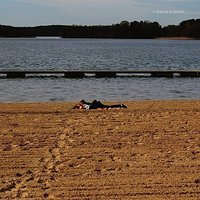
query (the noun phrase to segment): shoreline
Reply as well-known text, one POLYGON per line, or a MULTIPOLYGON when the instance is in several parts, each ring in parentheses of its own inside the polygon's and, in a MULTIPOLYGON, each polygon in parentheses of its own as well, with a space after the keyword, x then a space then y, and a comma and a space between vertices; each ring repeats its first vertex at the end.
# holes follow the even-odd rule
POLYGON ((102 40, 102 39, 105 40, 200 40, 200 38, 183 37, 163 37, 147 38, 114 38, 116 37, 111 38, 97 37, 98 38, 90 37, 65 37, 67 38, 63 37, 47 37, 43 36, 45 37, 0 37, 0 39, 33 39, 40 40, 45 39, 49 40, 53 39, 51 40, 68 39, 83 39, 88 40, 86 39, 102 40))
MULTIPOLYGON (((160 200, 166 198, 170 200, 176 199, 189 200, 197 199, 199 195, 198 189, 200 182, 200 171, 199 167, 200 157, 200 136, 199 132, 200 112, 200 100, 145 100, 141 101, 127 101, 123 102, 129 109, 111 110, 74 110, 70 109, 76 102, 55 102, 7 103, 0 103, 0 193, 3 199, 21 199, 25 198, 32 199, 116 199, 116 195, 120 199, 151 199, 160 200)), ((106 104, 120 103, 118 102, 102 102, 106 104)))
MULTIPOLYGON (((76 110, 71 109, 80 101, 63 101, 53 102, 49 101, 39 102, 35 101, 37 102, 32 101, 34 102, 0 102, 0 113, 4 111, 5 110, 13 109, 20 112, 24 112, 23 110, 31 109, 32 110, 36 110, 41 109, 41 111, 44 110, 49 110, 49 112, 59 112, 59 110, 63 112, 67 111, 72 110, 76 112, 81 111, 79 112, 90 111, 96 111, 94 110, 78 110, 80 109, 76 110)), ((187 107, 191 104, 200 104, 200 99, 166 99, 158 100, 154 99, 152 100, 136 100, 116 101, 100 101, 104 104, 108 105, 119 104, 123 104, 127 105, 128 109, 119 109, 122 110, 132 110, 134 109, 134 105, 144 106, 151 105, 156 105, 156 107, 162 108, 163 105, 172 106, 176 106, 180 104, 181 104, 187 107)), ((111 109, 111 111, 113 110, 115 109, 111 109)))
MULTIPOLYGON (((151 102, 187 102, 189 101, 196 102, 200 101, 200 99, 137 99, 133 100, 123 100, 117 101, 109 100, 103 101, 105 100, 99 100, 103 103, 112 103, 110 104, 117 103, 128 103, 151 102)), ((75 104, 79 102, 79 100, 77 101, 15 101, 4 101, 0 102, 0 104, 75 104)), ((90 99, 86 101, 92 101, 90 99)))
POLYGON ((154 39, 161 40, 200 40, 197 38, 183 37, 159 37, 154 39))

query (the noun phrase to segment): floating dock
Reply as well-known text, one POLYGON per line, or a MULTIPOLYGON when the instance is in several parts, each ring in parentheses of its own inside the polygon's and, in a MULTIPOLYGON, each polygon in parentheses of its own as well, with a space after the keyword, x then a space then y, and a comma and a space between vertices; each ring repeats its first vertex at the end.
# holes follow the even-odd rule
POLYGON ((6 76, 6 78, 25 78, 28 76, 36 77, 35 76, 39 77, 50 76, 59 76, 67 78, 80 78, 89 77, 104 78, 125 77, 164 77, 168 78, 179 77, 200 77, 200 70, 155 70, 141 70, 121 71, 104 71, 106 70, 100 71, 96 70, 82 71, 83 70, 77 71, 55 71, 51 70, 43 71, 14 71, 8 70, 10 71, 0 71, 0 76, 6 76))

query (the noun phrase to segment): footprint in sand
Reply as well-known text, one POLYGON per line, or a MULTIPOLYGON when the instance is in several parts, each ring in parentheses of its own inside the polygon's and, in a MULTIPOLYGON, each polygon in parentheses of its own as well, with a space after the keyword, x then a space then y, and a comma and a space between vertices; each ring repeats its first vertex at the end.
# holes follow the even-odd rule
POLYGON ((66 142, 65 141, 66 135, 65 134, 61 134, 59 137, 60 140, 59 140, 58 144, 59 148, 63 148, 65 146, 66 142))
POLYGON ((60 148, 64 148, 66 144, 65 141, 60 141, 58 145, 59 147, 60 148))
POLYGON ((22 192, 21 197, 23 198, 27 198, 29 195, 29 193, 27 192, 22 192))
POLYGON ((55 199, 55 196, 53 195, 51 195, 47 193, 46 193, 43 195, 45 199, 55 199))
POLYGON ((52 157, 54 160, 55 161, 60 161, 61 154, 60 153, 60 148, 56 148, 52 150, 52 157))
POLYGON ((44 161, 43 162, 47 163, 51 161, 51 158, 44 158, 40 159, 44 161))
POLYGON ((48 162, 50 163, 47 163, 46 167, 49 171, 50 170, 54 168, 54 164, 52 162, 48 162))
POLYGON ((111 155, 110 157, 112 161, 117 162, 121 162, 123 160, 121 158, 117 156, 111 155))
POLYGON ((66 135, 64 134, 62 134, 59 136, 60 140, 64 140, 66 137, 66 135))
POLYGON ((17 173, 16 174, 16 178, 17 176, 16 180, 13 181, 8 183, 5 187, 0 190, 0 192, 12 192, 10 191, 15 192, 13 193, 17 195, 14 197, 26 198, 30 195, 29 194, 26 190, 27 190, 27 184, 32 184, 28 182, 32 182, 35 178, 33 172, 31 170, 27 170, 25 174, 17 173))
POLYGON ((8 144, 4 146, 3 151, 11 151, 12 149, 12 145, 10 144, 8 144))
POLYGON ((10 191, 15 188, 16 188, 16 183, 12 182, 8 184, 4 187, 5 188, 0 189, 0 192, 5 192, 10 191))

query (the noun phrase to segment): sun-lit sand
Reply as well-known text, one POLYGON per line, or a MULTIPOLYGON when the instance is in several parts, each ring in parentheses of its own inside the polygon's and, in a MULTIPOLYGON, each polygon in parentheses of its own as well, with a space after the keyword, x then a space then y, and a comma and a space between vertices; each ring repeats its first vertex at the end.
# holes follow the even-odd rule
POLYGON ((0 104, 0 199, 98 199, 146 199, 197 200, 200 196, 200 101, 139 101, 137 102, 125 102, 129 109, 93 111, 85 110, 71 110, 73 103, 62 103, 0 104))

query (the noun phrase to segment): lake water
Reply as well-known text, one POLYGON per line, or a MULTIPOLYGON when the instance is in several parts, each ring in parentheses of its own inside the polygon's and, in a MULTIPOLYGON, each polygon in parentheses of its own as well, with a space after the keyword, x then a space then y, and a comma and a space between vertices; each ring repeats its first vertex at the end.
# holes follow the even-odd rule
MULTIPOLYGON (((181 70, 191 70, 196 69, 200 70, 200 41, 156 40, 127 40, 105 39, 46 39, 0 39, 0 70, 142 70, 172 70, 176 69, 181 70)), ((58 77, 15 79, 7 79, 0 76, 0 102, 61 101, 77 101, 81 99, 91 100, 96 99, 104 101, 117 101, 136 100, 159 99, 200 99, 200 78, 138 78, 129 77, 119 78, 95 78, 69 79, 58 77)))

